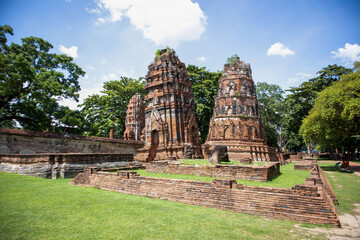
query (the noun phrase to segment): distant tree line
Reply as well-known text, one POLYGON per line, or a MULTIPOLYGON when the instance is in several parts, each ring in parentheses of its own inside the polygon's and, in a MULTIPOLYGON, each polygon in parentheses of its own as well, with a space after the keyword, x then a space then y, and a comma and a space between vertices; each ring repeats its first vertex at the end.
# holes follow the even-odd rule
MULTIPOLYGON (((80 106, 82 110, 73 110, 58 103, 59 99, 71 99, 78 100, 80 88, 78 79, 86 73, 73 62, 72 58, 63 54, 49 53, 53 46, 48 42, 40 38, 33 37, 23 38, 21 44, 7 44, 7 35, 13 35, 13 30, 9 25, 0 26, 0 128, 19 128, 37 131, 64 132, 64 128, 71 129, 71 133, 93 136, 108 136, 111 128, 115 129, 115 137, 122 138, 125 127, 126 108, 130 98, 136 93, 140 93, 143 97, 147 94, 144 89, 145 83, 143 78, 135 79, 124 77, 105 82, 101 94, 95 94, 88 96, 80 106)), ((318 72, 318 76, 302 83, 298 86, 288 89, 288 94, 278 85, 260 82, 255 85, 265 132, 265 138, 269 145, 290 151, 311 150, 327 150, 333 152, 336 148, 347 151, 353 151, 359 146, 360 130, 360 62, 355 62, 353 70, 336 64, 325 67, 318 72)), ((208 132, 210 119, 212 115, 219 82, 223 72, 212 72, 203 67, 188 64, 187 69, 192 85, 196 107, 196 117, 199 125, 201 142, 205 142, 208 132)))

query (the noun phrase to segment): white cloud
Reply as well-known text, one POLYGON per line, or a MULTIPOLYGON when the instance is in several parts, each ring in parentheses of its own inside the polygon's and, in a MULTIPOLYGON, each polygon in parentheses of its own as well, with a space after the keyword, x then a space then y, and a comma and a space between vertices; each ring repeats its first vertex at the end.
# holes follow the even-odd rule
POLYGON ((206 57, 202 56, 201 56, 197 58, 200 62, 204 62, 208 59, 206 57))
POLYGON ((99 17, 96 23, 98 25, 105 22, 112 22, 121 21, 124 16, 129 18, 131 23, 137 28, 135 29, 142 31, 144 38, 154 41, 157 45, 162 44, 166 44, 175 47, 179 42, 188 41, 199 40, 206 27, 206 16, 200 8, 198 3, 194 3, 190 0, 151 0, 124 0, 120 1, 116 0, 98 0, 98 10, 100 10, 104 13, 108 13, 109 17, 99 17))
POLYGON ((85 8, 85 10, 89 13, 91 13, 99 15, 101 14, 101 10, 97 8, 93 9, 85 8))
POLYGON ((109 74, 103 74, 103 80, 106 81, 113 80, 117 80, 118 78, 116 74, 115 73, 111 73, 109 74))
POLYGON ((360 59, 360 47, 359 45, 355 43, 355 44, 346 43, 345 46, 345 48, 340 48, 336 51, 332 51, 333 57, 338 58, 340 58, 342 62, 349 64, 355 61, 359 61, 360 59))
POLYGON ((313 74, 300 72, 295 75, 297 75, 304 78, 310 78, 312 75, 313 74))
POLYGON ((295 53, 294 51, 290 50, 291 49, 287 47, 282 44, 283 43, 278 42, 276 43, 275 43, 267 50, 267 54, 268 56, 275 55, 280 55, 281 57, 285 57, 289 55, 294 55, 295 53))
POLYGON ((77 52, 78 48, 77 46, 71 46, 70 48, 66 48, 66 47, 60 44, 59 46, 59 50, 63 53, 68 55, 74 58, 74 59, 78 57, 78 56, 77 52))
POLYGON ((294 77, 288 78, 288 83, 291 84, 299 83, 304 81, 310 78, 311 76, 312 78, 312 74, 309 73, 299 72, 297 74, 296 72, 296 77, 294 77))

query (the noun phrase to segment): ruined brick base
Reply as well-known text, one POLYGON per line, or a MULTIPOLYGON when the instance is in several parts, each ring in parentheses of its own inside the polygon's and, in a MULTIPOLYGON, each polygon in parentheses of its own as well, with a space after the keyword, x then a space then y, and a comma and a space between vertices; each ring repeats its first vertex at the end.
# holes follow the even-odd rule
POLYGON ((221 165, 197 166, 181 165, 176 162, 160 161, 156 162, 152 162, 147 164, 146 168, 147 172, 157 173, 161 173, 180 174, 201 176, 238 179, 244 180, 263 181, 267 181, 272 179, 280 174, 280 165, 278 162, 274 163, 270 163, 266 166, 252 166, 230 165, 221 165))
POLYGON ((317 224, 331 224, 335 226, 340 226, 339 220, 336 213, 334 204, 325 187, 326 184, 322 182, 322 176, 326 177, 317 169, 312 169, 312 177, 307 179, 304 185, 297 185, 290 189, 262 187, 248 186, 237 184, 235 180, 225 180, 217 179, 212 182, 207 182, 184 180, 161 178, 145 177, 137 175, 136 172, 120 172, 116 173, 98 172, 94 168, 89 168, 83 173, 78 174, 69 184, 92 187, 129 194, 138 195, 157 198, 189 204, 222 209, 274 218, 317 224))
POLYGON ((294 168, 296 170, 306 170, 308 171, 312 169, 313 167, 317 165, 317 161, 315 160, 301 160, 303 161, 299 161, 295 163, 294 168))
POLYGON ((0 154, 0 171, 45 178, 51 178, 55 179, 59 177, 66 178, 71 178, 76 176, 79 172, 83 172, 85 167, 116 168, 132 165, 141 165, 137 162, 134 162, 132 154, 78 154, 65 153, 61 154, 0 154))
POLYGON ((230 160, 233 160, 243 162, 248 161, 249 158, 252 161, 281 161, 281 155, 277 152, 275 148, 267 146, 262 143, 251 142, 247 143, 239 143, 235 141, 234 142, 228 141, 207 141, 203 146, 203 154, 205 159, 208 159, 211 152, 216 145, 225 145, 228 149, 228 153, 230 160))
MULTIPOLYGON (((153 161, 170 160, 184 159, 184 147, 182 146, 174 146, 170 147, 161 147, 157 148, 156 153, 156 155, 153 161)), ((146 162, 149 154, 149 149, 147 148, 141 148, 140 150, 139 148, 137 155, 133 158, 137 161, 142 162, 146 162)), ((201 147, 194 147, 192 150, 194 151, 192 159, 199 159, 203 158, 202 154, 202 150, 201 147)))

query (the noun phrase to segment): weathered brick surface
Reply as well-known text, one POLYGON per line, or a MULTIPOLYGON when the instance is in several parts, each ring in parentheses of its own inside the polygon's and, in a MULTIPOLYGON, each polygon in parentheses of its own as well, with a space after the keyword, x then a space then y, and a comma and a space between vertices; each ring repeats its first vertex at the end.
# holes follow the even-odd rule
POLYGON ((217 179, 212 182, 205 182, 185 180, 145 177, 139 176, 134 172, 120 172, 116 173, 98 172, 93 169, 89 169, 84 173, 79 174, 69 183, 71 184, 91 187, 95 187, 107 190, 130 194, 169 200, 194 205, 198 205, 251 214, 260 215, 267 217, 317 224, 331 224, 339 227, 339 221, 334 208, 329 201, 329 196, 325 191, 315 185, 310 186, 302 185, 298 185, 291 189, 245 186, 237 183, 233 180, 223 180, 217 179))
POLYGON ((146 162, 170 159, 175 159, 184 158, 185 153, 184 148, 186 143, 191 149, 191 158, 198 158, 202 157, 199 139, 199 128, 196 120, 195 111, 195 103, 190 79, 184 63, 180 62, 174 51, 167 49, 161 50, 161 56, 155 58, 153 62, 148 66, 148 73, 145 78, 147 82, 145 88, 147 92, 145 99, 147 105, 145 109, 145 126, 142 132, 141 137, 145 144, 143 148, 139 149, 135 159, 139 161, 146 162))
POLYGON ((142 99, 141 98, 141 94, 137 93, 129 100, 129 103, 127 107, 126 116, 125 126, 126 128, 123 135, 125 140, 134 140, 139 141, 142 130, 144 128, 145 122, 145 106, 142 99))
POLYGON ((219 82, 218 94, 215 100, 215 105, 213 115, 210 121, 208 137, 203 147, 205 158, 209 157, 207 153, 212 151, 216 145, 224 145, 228 147, 228 154, 230 159, 239 161, 250 158, 255 161, 280 161, 280 156, 274 148, 267 146, 265 139, 264 130, 260 114, 258 101, 256 96, 256 92, 251 69, 250 64, 246 63, 235 57, 234 62, 230 64, 225 64, 222 77, 219 82))
POLYGON ((160 173, 182 174, 212 177, 229 178, 258 181, 267 181, 279 175, 280 171, 279 163, 271 163, 266 166, 250 166, 224 165, 194 166, 182 165, 170 162, 164 161, 154 162, 147 164, 147 172, 160 173))
POLYGON ((128 141, 117 139, 71 135, 66 135, 53 133, 25 131, 10 129, 0 129, 0 154, 26 154, 49 153, 107 153, 130 154, 135 155, 138 149, 142 147, 143 143, 139 141, 128 141))
POLYGON ((317 161, 315 160, 301 160, 303 161, 298 161, 298 162, 294 164, 294 169, 297 170, 304 170, 308 171, 312 169, 313 167, 317 165, 317 161))
POLYGON ((15 173, 46 178, 56 178, 60 176, 66 178, 71 177, 75 177, 79 172, 83 172, 84 167, 90 167, 113 168, 126 166, 134 162, 132 154, 91 154, 61 153, 59 154, 0 154, 0 171, 15 173))

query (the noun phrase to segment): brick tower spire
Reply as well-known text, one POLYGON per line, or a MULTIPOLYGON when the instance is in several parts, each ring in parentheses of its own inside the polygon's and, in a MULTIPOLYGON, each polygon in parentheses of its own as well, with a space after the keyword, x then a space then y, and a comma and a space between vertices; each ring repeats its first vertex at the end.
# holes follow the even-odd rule
POLYGON ((147 105, 145 109, 145 127, 142 134, 142 138, 145 144, 144 148, 139 150, 136 159, 140 161, 147 161, 184 158, 185 151, 190 151, 193 157, 201 157, 201 148, 199 140, 199 130, 195 115, 193 92, 188 74, 184 63, 180 62, 174 50, 168 48, 163 50, 158 50, 153 63, 148 66, 149 71, 146 77, 147 83, 145 87, 147 94, 145 98, 147 105))
POLYGON ((216 145, 224 145, 228 146, 228 152, 230 159, 237 160, 251 159, 254 160, 276 160, 275 149, 268 147, 265 140, 264 134, 264 130, 260 114, 259 106, 256 95, 256 91, 252 77, 252 73, 250 64, 240 61, 239 57, 236 56, 231 59, 230 63, 224 64, 223 75, 219 82, 219 87, 217 96, 215 102, 215 106, 212 118, 210 122, 209 132, 206 143, 204 145, 204 150, 208 152, 216 145))

